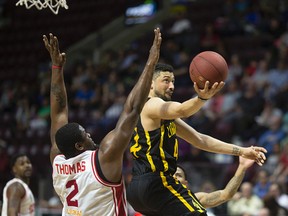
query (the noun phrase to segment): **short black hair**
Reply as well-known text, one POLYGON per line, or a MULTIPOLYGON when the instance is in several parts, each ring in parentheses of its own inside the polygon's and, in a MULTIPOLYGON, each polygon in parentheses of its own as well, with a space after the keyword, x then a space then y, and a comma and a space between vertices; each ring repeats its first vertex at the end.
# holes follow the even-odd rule
POLYGON ((173 73, 174 71, 174 69, 171 65, 163 63, 157 63, 155 67, 154 74, 153 73, 153 78, 154 78, 158 77, 159 73, 165 71, 167 71, 173 73))
POLYGON ((25 153, 19 153, 14 155, 13 155, 11 159, 10 160, 10 168, 12 169, 16 162, 18 158, 25 156, 28 157, 25 153))
POLYGON ((55 135, 55 139, 57 146, 61 153, 65 155, 65 157, 69 157, 68 158, 72 157, 76 155, 76 151, 75 144, 78 142, 83 142, 84 140, 82 133, 81 129, 80 131, 81 126, 77 123, 69 123, 65 125, 58 130, 55 135))
POLYGON ((170 64, 161 63, 157 63, 155 67, 155 71, 166 71, 173 72, 174 70, 173 66, 169 65, 170 64))

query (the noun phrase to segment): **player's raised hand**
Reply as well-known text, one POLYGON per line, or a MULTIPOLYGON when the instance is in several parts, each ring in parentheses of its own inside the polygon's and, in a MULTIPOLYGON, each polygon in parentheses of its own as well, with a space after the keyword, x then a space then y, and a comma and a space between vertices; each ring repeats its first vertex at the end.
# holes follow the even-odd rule
POLYGON ((58 40, 56 36, 54 36, 51 32, 49 35, 49 40, 46 35, 43 35, 43 40, 46 48, 50 54, 51 60, 52 60, 52 64, 56 66, 62 66, 65 64, 66 60, 66 54, 64 53, 60 53, 58 40))
POLYGON ((239 163, 243 168, 247 169, 253 165, 255 161, 250 159, 249 159, 239 156, 239 163))
POLYGON ((160 48, 162 40, 161 33, 159 28, 155 28, 157 29, 154 29, 154 35, 155 33, 153 44, 151 48, 150 47, 150 52, 148 62, 146 63, 151 64, 151 62, 158 62, 158 61, 160 54, 160 48))

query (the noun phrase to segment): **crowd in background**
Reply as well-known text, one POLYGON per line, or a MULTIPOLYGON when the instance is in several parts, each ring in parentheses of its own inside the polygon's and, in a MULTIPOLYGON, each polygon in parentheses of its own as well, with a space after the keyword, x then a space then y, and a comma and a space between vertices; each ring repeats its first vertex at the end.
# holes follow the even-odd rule
MULTIPOLYGON (((225 141, 244 146, 256 145, 265 147, 268 151, 266 164, 262 167, 255 165, 249 171, 239 193, 226 205, 213 209, 215 215, 249 215, 269 209, 271 215, 288 215, 288 64, 288 1, 283 0, 273 1, 226 0, 220 15, 213 21, 200 26, 189 18, 193 13, 193 9, 183 5, 173 7, 170 18, 166 21, 158 24, 162 29, 163 38, 160 61, 170 64, 175 68, 176 77, 174 99, 180 102, 195 95, 188 73, 189 65, 193 56, 204 50, 213 50, 223 55, 228 63, 229 72, 224 89, 206 103, 198 113, 185 120, 197 130, 225 141), (252 200, 251 205, 246 204, 252 200)), ((84 62, 75 62, 73 67, 65 69, 68 95, 70 103, 69 118, 73 121, 83 124, 96 142, 101 140, 106 132, 113 128, 122 110, 127 94, 134 85, 146 62, 148 52, 147 41, 153 39, 145 35, 119 51, 108 50, 95 60, 92 56, 84 62)), ((27 152, 34 163, 35 183, 39 179, 51 177, 51 169, 48 156, 50 145, 49 130, 50 116, 49 92, 50 86, 50 64, 44 62, 39 64, 38 83, 23 83, 19 80, 9 80, 0 86, 0 110, 1 114, 0 143, 0 190, 11 177, 8 165, 10 155, 16 152, 27 152)), ((203 152, 180 140, 179 149, 180 161, 187 169, 190 184, 194 191, 210 191, 225 185, 237 167, 237 158, 203 152), (195 173, 195 166, 200 167, 200 173, 195 173), (218 174, 217 179, 213 174, 218 174)), ((127 149, 125 160, 124 174, 129 182, 131 163, 131 157, 127 149)), ((35 195, 39 198, 38 187, 34 186, 35 195)))

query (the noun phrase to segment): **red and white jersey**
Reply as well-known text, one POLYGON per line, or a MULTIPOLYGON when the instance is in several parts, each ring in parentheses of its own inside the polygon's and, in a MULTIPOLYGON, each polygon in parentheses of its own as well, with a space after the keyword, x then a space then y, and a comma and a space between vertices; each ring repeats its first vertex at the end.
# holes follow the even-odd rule
POLYGON ((109 183, 99 176, 99 171, 96 166, 96 159, 97 151, 86 151, 72 158, 66 159, 64 155, 57 155, 53 162, 53 185, 63 204, 62 215, 85 216, 127 216, 127 207, 125 187, 123 180, 118 184, 109 183))
POLYGON ((8 205, 7 190, 9 186, 16 182, 20 183, 24 187, 25 191, 25 195, 22 199, 20 205, 20 211, 18 214, 18 216, 34 216, 35 214, 35 202, 33 194, 29 187, 25 182, 18 178, 11 179, 13 180, 8 181, 4 188, 3 193, 3 197, 2 216, 8 215, 8 205))

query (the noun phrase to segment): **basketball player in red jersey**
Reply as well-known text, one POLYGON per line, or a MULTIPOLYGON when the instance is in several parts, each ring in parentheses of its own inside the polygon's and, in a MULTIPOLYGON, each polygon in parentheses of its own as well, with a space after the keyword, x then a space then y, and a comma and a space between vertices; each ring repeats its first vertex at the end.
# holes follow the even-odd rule
POLYGON ((63 204, 62 215, 86 215, 127 216, 126 199, 126 195, 122 175, 123 155, 128 145, 139 117, 139 115, 147 98, 151 84, 154 69, 159 57, 160 47, 162 39, 160 31, 158 28, 154 30, 154 41, 147 61, 144 70, 135 86, 128 96, 121 115, 114 130, 108 133, 101 142, 99 146, 94 143, 90 136, 83 127, 76 123, 68 123, 68 113, 67 96, 64 81, 63 69, 66 59, 65 53, 60 53, 57 38, 51 33, 48 38, 44 35, 43 40, 52 60, 51 93, 50 95, 51 109, 51 140, 52 144, 50 154, 50 158, 53 168, 53 185, 63 204))

